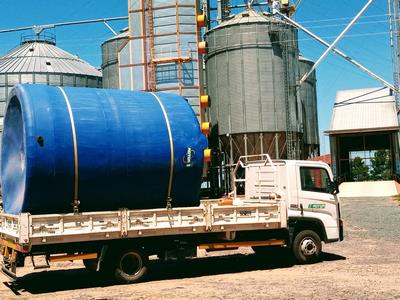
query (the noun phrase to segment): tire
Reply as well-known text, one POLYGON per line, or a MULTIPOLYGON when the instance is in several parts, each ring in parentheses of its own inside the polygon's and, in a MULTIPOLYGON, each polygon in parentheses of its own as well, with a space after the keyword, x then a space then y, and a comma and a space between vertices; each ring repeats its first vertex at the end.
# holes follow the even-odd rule
POLYGON ((134 283, 142 281, 147 273, 148 269, 148 257, 146 256, 140 251, 136 249, 130 249, 122 252, 117 258, 115 268, 113 272, 115 278, 117 282, 125 284, 134 283))
POLYGON ((90 272, 95 272, 97 271, 98 259, 85 259, 84 258, 83 263, 87 271, 88 270, 90 272))
POLYGON ((298 233, 293 241, 292 250, 295 257, 300 264, 308 264, 317 262, 320 258, 322 247, 321 240, 318 234, 311 230, 303 230, 298 233))

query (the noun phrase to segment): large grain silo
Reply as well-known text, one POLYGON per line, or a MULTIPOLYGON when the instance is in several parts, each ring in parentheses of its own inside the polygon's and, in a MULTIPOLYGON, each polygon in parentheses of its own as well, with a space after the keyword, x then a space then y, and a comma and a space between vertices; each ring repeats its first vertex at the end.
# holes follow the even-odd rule
POLYGON ((46 35, 38 37, 36 36, 31 39, 24 39, 21 45, 12 50, 0 58, 0 117, 1 131, 3 126, 3 119, 5 106, 8 94, 14 85, 21 83, 31 83, 61 86, 94 87, 102 87, 102 76, 101 72, 78 57, 67 52, 57 47, 53 36, 46 35))
POLYGON ((299 158, 301 151, 302 122, 301 111, 301 106, 296 95, 296 82, 298 78, 298 58, 297 31, 294 27, 272 16, 262 14, 252 9, 248 9, 228 19, 207 33, 208 55, 206 59, 207 87, 211 102, 211 121, 214 125, 213 129, 218 131, 220 146, 223 152, 227 153, 231 162, 235 162, 239 156, 264 153, 268 153, 275 158, 299 158))
POLYGON ((183 1, 169 0, 156 1, 144 0, 139 1, 131 0, 128 3, 129 27, 129 41, 119 49, 119 88, 129 90, 156 91, 177 94, 183 96, 187 99, 195 113, 200 117, 200 108, 199 97, 202 93, 201 79, 201 56, 206 50, 205 43, 200 43, 200 32, 199 28, 205 26, 205 20, 203 15, 198 17, 198 0, 187 0, 183 1))
POLYGON ((123 45, 127 43, 128 37, 128 28, 122 30, 121 33, 105 41, 101 46, 102 50, 102 64, 103 84, 103 88, 119 89, 119 77, 118 54, 119 49, 124 46, 123 45))
MULTIPOLYGON (((319 135, 318 126, 317 103, 316 78, 316 74, 315 69, 307 79, 300 87, 300 98, 302 102, 303 112, 303 121, 304 126, 303 143, 303 154, 304 158, 311 157, 319 155, 319 135)), ((300 76, 302 76, 311 70, 314 64, 314 62, 304 57, 300 56, 299 59, 299 72, 300 76)))

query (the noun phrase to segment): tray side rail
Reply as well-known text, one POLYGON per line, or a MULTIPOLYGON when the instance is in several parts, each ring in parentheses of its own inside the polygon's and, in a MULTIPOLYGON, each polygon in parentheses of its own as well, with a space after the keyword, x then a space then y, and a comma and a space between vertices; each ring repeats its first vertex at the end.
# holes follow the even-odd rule
POLYGON ((0 214, 0 238, 12 241, 22 245, 37 245, 91 241, 111 240, 116 239, 187 234, 230 231, 258 230, 265 229, 283 228, 287 227, 286 207, 283 199, 273 203, 247 204, 235 206, 219 206, 214 203, 205 204, 198 207, 163 209, 132 210, 122 209, 118 211, 102 212, 93 212, 74 214, 31 215, 25 213, 18 216, 0 214))

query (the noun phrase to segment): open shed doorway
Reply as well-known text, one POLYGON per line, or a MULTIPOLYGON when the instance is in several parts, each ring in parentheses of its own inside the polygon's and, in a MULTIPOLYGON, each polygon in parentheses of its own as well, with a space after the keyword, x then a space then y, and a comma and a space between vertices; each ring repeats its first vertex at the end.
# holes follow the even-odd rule
POLYGON ((343 135, 337 136, 333 139, 336 145, 337 173, 338 177, 343 181, 366 181, 389 180, 393 179, 394 172, 395 168, 394 163, 394 133, 375 133, 355 134, 343 135))

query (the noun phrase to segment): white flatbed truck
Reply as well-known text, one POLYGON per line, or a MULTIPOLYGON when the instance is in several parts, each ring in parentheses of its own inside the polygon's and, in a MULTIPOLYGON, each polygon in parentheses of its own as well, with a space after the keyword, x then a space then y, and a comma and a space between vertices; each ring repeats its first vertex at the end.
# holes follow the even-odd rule
POLYGON ((319 258, 322 241, 328 243, 343 240, 343 226, 340 217, 340 204, 337 195, 337 186, 334 182, 329 166, 321 162, 305 161, 271 160, 268 155, 241 157, 233 172, 234 189, 228 197, 215 200, 203 200, 198 207, 133 210, 121 209, 117 211, 73 213, 67 214, 32 215, 28 213, 17 215, 11 215, 0 212, 0 243, 2 250, 2 258, 1 271, 13 280, 17 279, 17 268, 24 265, 25 258, 31 255, 33 263, 36 256, 44 256, 46 263, 40 266, 33 264, 35 268, 47 268, 54 262, 73 260, 82 260, 88 270, 102 272, 122 283, 133 283, 141 280, 147 273, 149 256, 155 255, 164 260, 196 256, 197 249, 220 250, 251 246, 257 252, 272 246, 291 250, 300 263, 313 262, 319 258), (239 195, 238 190, 242 190, 243 195, 239 195))

